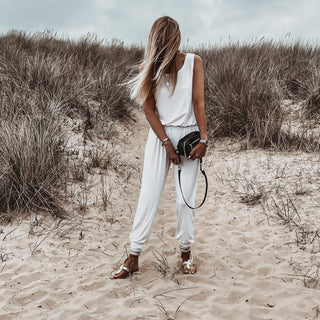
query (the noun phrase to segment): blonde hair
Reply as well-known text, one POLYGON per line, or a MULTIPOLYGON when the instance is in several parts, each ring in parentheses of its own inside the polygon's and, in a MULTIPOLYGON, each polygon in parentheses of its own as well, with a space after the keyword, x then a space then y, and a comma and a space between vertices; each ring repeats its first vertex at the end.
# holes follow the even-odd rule
POLYGON ((181 41, 181 36, 178 22, 167 15, 159 18, 154 22, 150 31, 147 45, 145 49, 143 62, 140 67, 140 73, 130 81, 128 83, 130 87, 131 97, 139 103, 143 104, 148 97, 155 94, 165 73, 170 72, 170 79, 173 85, 172 92, 173 93, 175 89, 177 81, 177 72, 175 60, 181 41))

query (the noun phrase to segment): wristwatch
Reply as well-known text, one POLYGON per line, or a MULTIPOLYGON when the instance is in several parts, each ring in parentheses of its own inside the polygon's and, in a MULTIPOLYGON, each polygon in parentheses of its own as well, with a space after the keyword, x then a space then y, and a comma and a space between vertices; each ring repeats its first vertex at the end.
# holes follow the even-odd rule
POLYGON ((207 147, 209 143, 208 140, 200 140, 199 143, 204 143, 207 147))

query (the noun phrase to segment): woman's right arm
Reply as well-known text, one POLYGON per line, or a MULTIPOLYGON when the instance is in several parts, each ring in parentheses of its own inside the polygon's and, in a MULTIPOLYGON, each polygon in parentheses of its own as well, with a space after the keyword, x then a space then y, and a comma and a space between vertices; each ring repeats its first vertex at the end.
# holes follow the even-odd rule
MULTIPOLYGON (((148 121, 152 129, 157 136, 162 141, 168 137, 158 117, 155 113, 155 101, 154 96, 149 96, 143 104, 143 108, 146 118, 148 121)), ((164 147, 165 147, 168 159, 172 161, 175 165, 180 163, 180 159, 176 153, 174 148, 170 140, 169 140, 164 143, 164 147)))

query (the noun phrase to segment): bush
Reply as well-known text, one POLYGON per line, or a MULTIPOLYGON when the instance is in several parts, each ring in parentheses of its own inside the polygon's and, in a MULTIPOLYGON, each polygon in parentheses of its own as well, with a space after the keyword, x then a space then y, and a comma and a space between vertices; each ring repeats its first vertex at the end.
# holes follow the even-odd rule
POLYGON ((56 199, 57 191, 54 184, 64 171, 64 164, 62 160, 64 143, 64 137, 61 122, 57 120, 57 114, 59 110, 58 106, 52 105, 50 111, 49 108, 44 112, 32 106, 34 112, 22 116, 18 114, 14 117, 0 122, 0 212, 7 213, 13 210, 30 209, 45 210, 55 215, 61 214, 62 210, 57 204, 56 199))
MULTIPOLYGON (((83 119, 85 130, 89 127, 100 133, 103 127, 109 130, 113 121, 133 120, 133 111, 136 107, 129 99, 127 91, 119 85, 125 81, 130 69, 142 56, 142 49, 136 47, 126 48, 120 41, 113 41, 104 45, 93 36, 88 35, 77 41, 71 41, 67 39, 59 39, 53 34, 47 32, 28 35, 26 33, 14 31, 0 37, 0 211, 5 215, 12 210, 29 209, 44 209, 55 215, 62 210, 58 205, 56 184, 63 173, 66 163, 62 154, 66 139, 63 133, 65 117, 77 117, 83 119)), ((113 135, 108 132, 103 138, 112 139, 113 135)))
POLYGON ((281 129, 283 116, 281 109, 282 92, 278 79, 277 69, 270 59, 268 45, 263 44, 258 46, 252 46, 246 45, 242 46, 236 45, 218 49, 203 50, 198 53, 204 58, 205 78, 205 100, 207 108, 208 121, 209 137, 235 136, 251 138, 257 146, 266 147, 277 141, 281 129))

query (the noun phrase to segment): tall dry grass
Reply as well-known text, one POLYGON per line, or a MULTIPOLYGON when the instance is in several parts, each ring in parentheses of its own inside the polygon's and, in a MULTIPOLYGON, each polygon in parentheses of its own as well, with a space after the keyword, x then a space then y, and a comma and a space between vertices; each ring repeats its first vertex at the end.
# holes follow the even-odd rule
POLYGON ((209 132, 211 137, 231 136, 248 137, 255 141, 256 145, 264 147, 269 146, 277 140, 281 127, 283 115, 281 111, 282 91, 277 76, 277 68, 272 62, 269 57, 269 45, 262 45, 257 46, 241 45, 231 45, 227 47, 218 49, 202 50, 199 54, 203 57, 206 77, 205 86, 205 95, 207 108, 209 127, 209 132))
MULTIPOLYGON (((283 130, 285 111, 282 107, 284 98, 296 101, 304 101, 306 117, 312 112, 317 112, 320 107, 320 82, 319 78, 320 56, 320 49, 299 42, 290 44, 267 42, 259 42, 255 44, 231 44, 225 47, 200 48, 196 52, 204 59, 205 77, 205 96, 207 109, 209 133, 210 137, 233 136, 249 139, 253 145, 261 147, 302 148, 308 149, 308 143, 304 136, 291 135, 283 130)), ((314 141, 309 141, 313 149, 315 146, 314 141)))
MULTIPOLYGON (((30 209, 43 209, 55 214, 60 210, 57 203, 58 183, 62 180, 67 161, 64 149, 66 138, 63 132, 67 125, 66 118, 81 118, 85 124, 85 131, 88 127, 105 139, 113 139, 112 125, 116 121, 129 121, 134 119, 134 111, 137 106, 129 99, 128 90, 123 86, 119 86, 133 73, 133 66, 137 65, 142 58, 143 48, 133 46, 129 47, 117 40, 106 44, 91 35, 76 41, 60 38, 54 34, 45 32, 28 35, 22 32, 11 32, 0 37, 0 215, 5 216, 13 210, 30 209)), ((208 122, 208 130, 211 138, 227 136, 245 138, 253 145, 261 147, 305 147, 309 143, 307 138, 297 135, 293 136, 283 130, 285 114, 282 105, 284 99, 305 101, 306 118, 318 113, 320 108, 320 82, 319 77, 320 55, 319 47, 301 43, 289 44, 262 42, 251 44, 231 44, 224 47, 203 47, 193 50, 203 58, 205 71, 205 94, 208 122)))
POLYGON ((59 181, 64 180, 64 170, 67 164, 64 148, 66 141, 65 131, 67 123, 66 117, 81 118, 105 138, 111 139, 110 124, 114 121, 125 121, 133 119, 133 111, 136 106, 129 100, 128 92, 118 84, 125 81, 132 64, 141 58, 142 50, 134 47, 128 48, 116 40, 105 46, 93 36, 88 36, 76 41, 65 39, 58 39, 55 34, 41 33, 30 35, 21 32, 11 32, 0 37, 0 217, 10 218, 10 212, 28 209, 44 210, 54 215, 61 214, 63 210, 59 203, 59 181), (98 108, 90 108, 92 104, 98 105, 98 108), (106 128, 104 133, 101 129, 106 128))
POLYGON ((142 50, 136 47, 126 48, 120 41, 113 41, 105 46, 93 36, 88 36, 76 41, 56 39, 54 34, 46 33, 35 34, 30 36, 20 32, 12 32, 0 38, 0 53, 1 77, 11 83, 11 89, 26 90, 33 96, 37 92, 41 98, 59 100, 68 110, 81 114, 85 113, 89 101, 95 101, 101 104, 101 115, 107 115, 108 119, 121 119, 126 120, 132 117, 134 105, 128 98, 128 92, 118 84, 124 82, 131 69, 132 64, 136 62, 141 58, 142 50))
POLYGON ((57 192, 54 187, 56 180, 62 175, 64 168, 63 158, 64 137, 61 122, 55 120, 59 110, 57 106, 52 105, 45 113, 35 107, 33 113, 25 114, 21 117, 17 116, 9 120, 3 119, 0 124, 0 206, 0 212, 9 213, 13 210, 18 210, 22 208, 27 209, 47 210, 54 215, 61 215, 63 210, 58 204, 56 200, 57 192))

